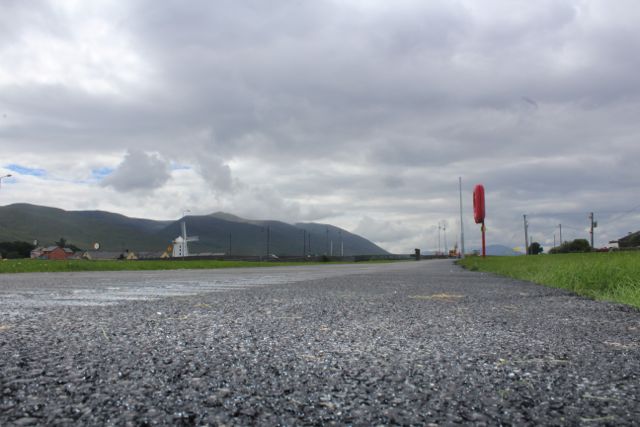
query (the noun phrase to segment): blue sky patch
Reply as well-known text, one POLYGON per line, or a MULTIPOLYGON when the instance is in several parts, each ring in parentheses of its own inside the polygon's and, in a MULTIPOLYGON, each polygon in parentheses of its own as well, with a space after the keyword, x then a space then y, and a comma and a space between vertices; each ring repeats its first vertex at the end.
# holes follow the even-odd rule
POLYGON ((101 167, 103 168, 92 169, 91 174, 92 178, 100 180, 113 173, 114 169, 113 168, 105 167, 101 167))
POLYGON ((31 168, 24 166, 16 164, 10 164, 4 167, 8 169, 19 174, 23 175, 42 176, 46 176, 46 170, 38 168, 31 168))
POLYGON ((171 162, 170 165, 170 169, 173 170, 188 170, 192 169, 192 167, 174 162, 171 162))

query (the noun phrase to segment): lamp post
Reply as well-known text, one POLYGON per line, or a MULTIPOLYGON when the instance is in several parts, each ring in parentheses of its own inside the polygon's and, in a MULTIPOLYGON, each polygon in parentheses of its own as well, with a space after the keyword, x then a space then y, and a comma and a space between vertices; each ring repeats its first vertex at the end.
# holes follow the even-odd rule
POLYGON ((1 186, 1 182, 3 178, 7 178, 12 176, 11 174, 7 174, 3 176, 0 176, 0 188, 1 186))
POLYGON ((448 249, 446 233, 446 221, 443 221, 442 225, 444 242, 444 253, 447 258, 449 254, 448 249))

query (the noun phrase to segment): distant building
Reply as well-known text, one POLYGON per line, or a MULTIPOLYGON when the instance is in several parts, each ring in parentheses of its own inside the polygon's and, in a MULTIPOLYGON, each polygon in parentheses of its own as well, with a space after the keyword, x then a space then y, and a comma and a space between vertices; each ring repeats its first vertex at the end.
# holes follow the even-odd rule
POLYGON ((44 249, 43 247, 37 247, 30 251, 30 257, 31 259, 35 259, 39 258, 42 254, 44 249))
POLYGON ((88 260, 134 260, 139 259, 135 252, 126 250, 122 252, 114 251, 86 251, 82 254, 82 258, 88 260))
POLYGON ((81 257, 87 260, 114 260, 119 259, 123 252, 113 251, 84 251, 81 257))
POLYGON ((31 251, 30 256, 32 258, 38 259, 59 260, 65 260, 71 257, 74 253, 71 249, 67 248, 61 248, 57 246, 52 246, 48 247, 39 247, 31 251))
POLYGON ((137 257, 137 259, 156 259, 163 258, 163 252, 159 251, 140 251, 136 253, 137 257))
POLYGON ((630 233, 626 236, 618 239, 618 244, 620 249, 627 248, 640 247, 640 231, 633 232, 635 233, 630 233))

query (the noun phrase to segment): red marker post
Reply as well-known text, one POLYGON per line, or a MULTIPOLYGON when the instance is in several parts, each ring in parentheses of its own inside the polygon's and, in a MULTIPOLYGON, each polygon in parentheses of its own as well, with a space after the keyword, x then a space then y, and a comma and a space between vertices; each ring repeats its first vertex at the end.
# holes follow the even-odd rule
POLYGON ((474 219, 477 224, 481 224, 482 240, 482 256, 485 257, 486 255, 485 232, 485 226, 484 222, 485 218, 485 204, 484 189, 483 185, 479 184, 474 187, 473 197, 474 219))

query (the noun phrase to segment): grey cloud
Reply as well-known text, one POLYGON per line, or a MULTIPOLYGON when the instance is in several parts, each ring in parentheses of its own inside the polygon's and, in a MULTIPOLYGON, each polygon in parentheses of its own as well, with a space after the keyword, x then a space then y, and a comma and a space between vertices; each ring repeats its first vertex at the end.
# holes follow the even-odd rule
MULTIPOLYGON (((161 153, 164 159, 188 163, 201 174, 219 199, 292 218, 296 215, 346 215, 356 219, 368 215, 384 222, 409 214, 415 222, 438 220, 456 211, 456 177, 462 174, 467 184, 486 183, 501 237, 518 236, 520 216, 534 207, 549 211, 572 199, 577 210, 624 209, 638 185, 637 114, 640 108, 639 10, 633 2, 546 1, 509 3, 498 1, 305 2, 286 0, 269 2, 190 2, 127 2, 119 29, 151 71, 149 86, 130 86, 123 96, 97 96, 72 85, 2 85, 0 108, 19 119, 0 126, 2 148, 17 157, 28 143, 32 150, 54 154, 62 147, 77 152, 117 152, 130 147, 161 153), (235 159, 260 164, 260 176, 270 176, 269 182, 258 182, 254 175, 238 176, 230 167, 235 159), (321 200, 327 205, 306 212, 299 200, 321 200), (271 194, 254 204, 256 186, 271 194)), ((53 23, 40 31, 59 41, 69 37, 61 28, 68 18, 50 7, 34 14, 13 4, 8 13, 19 23, 21 35, 50 15, 53 23)))
POLYGON ((419 234, 420 230, 396 222, 381 220, 377 220, 368 216, 363 216, 355 230, 355 233, 363 235, 376 242, 383 244, 386 242, 391 242, 396 240, 400 240, 419 234))
POLYGON ((136 150, 129 150, 125 156, 122 162, 115 171, 105 178, 100 185, 111 187, 120 192, 142 191, 144 192, 153 190, 162 186, 170 179, 169 167, 169 163, 155 154, 150 154, 136 150))
POLYGON ((200 174, 210 186, 212 190, 219 192, 230 192, 233 188, 233 182, 231 170, 229 166, 223 162, 221 158, 213 154, 202 153, 197 157, 198 169, 200 174))
POLYGON ((27 3, 20 0, 4 0, 2 3, 2 13, 0 13, 0 46, 12 44, 18 42, 25 31, 33 29, 42 30, 55 34, 59 36, 69 34, 64 29, 64 25, 61 25, 63 20, 60 15, 50 3, 45 0, 34 0, 27 3))

